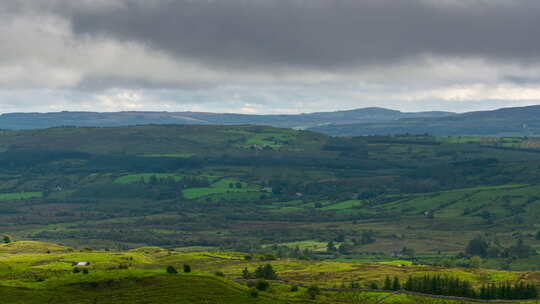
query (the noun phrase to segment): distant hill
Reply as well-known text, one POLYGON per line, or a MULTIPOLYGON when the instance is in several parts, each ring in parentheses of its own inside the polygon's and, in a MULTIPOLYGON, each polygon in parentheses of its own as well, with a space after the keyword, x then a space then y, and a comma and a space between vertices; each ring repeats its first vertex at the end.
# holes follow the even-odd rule
POLYGON ((540 106, 529 106, 527 107, 520 107, 506 108, 490 111, 482 111, 437 117, 426 117, 404 118, 391 121, 381 122, 371 122, 348 124, 334 124, 309 128, 310 130, 336 136, 384 135, 389 134, 422 134, 427 133, 438 136, 464 136, 468 135, 489 136, 529 136, 540 135, 540 106))
POLYGON ((38 113, 12 113, 0 115, 0 129, 37 129, 62 126, 97 127, 125 126, 155 124, 210 125, 258 125, 309 130, 335 136, 387 135, 400 134, 426 134, 441 136, 527 136, 540 135, 540 106, 506 108, 490 111, 481 111, 459 114, 448 112, 406 112, 374 107, 343 111, 280 115, 258 115, 227 113, 187 112, 72 112, 38 113))
POLYGON ((25 113, 12 113, 0 115, 0 129, 33 129, 63 126, 85 126, 90 127, 123 126, 153 124, 196 124, 219 125, 235 125, 248 124, 303 129, 325 125, 331 125, 385 122, 408 118, 442 117, 455 115, 449 112, 430 112, 408 113, 380 108, 364 108, 354 110, 288 115, 260 115, 238 114, 194 112, 112 112, 108 113, 88 112, 25 113))

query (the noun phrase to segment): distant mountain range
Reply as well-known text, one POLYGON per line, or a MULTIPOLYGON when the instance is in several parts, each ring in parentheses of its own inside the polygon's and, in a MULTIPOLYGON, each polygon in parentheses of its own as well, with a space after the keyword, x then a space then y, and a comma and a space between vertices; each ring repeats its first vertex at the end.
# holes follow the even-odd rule
POLYGON ((0 129, 27 129, 44 128, 58 126, 119 126, 153 124, 196 124, 219 125, 233 125, 248 124, 303 129, 324 125, 386 122, 406 118, 443 117, 454 114, 449 112, 430 112, 408 113, 380 108, 365 108, 353 110, 330 112, 324 112, 305 114, 281 115, 261 115, 191 112, 110 112, 106 113, 90 112, 66 112, 44 113, 12 113, 0 115, 0 129))
POLYGON ((519 136, 540 135, 540 106, 506 108, 490 111, 471 112, 460 114, 449 112, 404 112, 381 108, 366 108, 343 111, 285 115, 261 115, 191 112, 65 112, 43 113, 12 113, 0 115, 0 129, 32 129, 62 126, 91 126, 98 127, 155 124, 187 124, 232 125, 248 124, 311 130, 331 135, 342 136, 374 135, 381 134, 420 134, 427 133, 440 136, 460 136, 469 135, 492 136, 519 136))
POLYGON ((476 136, 536 136, 540 135, 540 106, 529 106, 527 107, 519 107, 505 108, 489 111, 481 111, 450 115, 439 117, 426 117, 404 118, 392 121, 380 122, 369 122, 350 124, 335 124, 310 128, 311 130, 331 135, 338 136, 378 135, 395 134, 420 134, 427 133, 438 136, 463 136, 467 135, 476 136))

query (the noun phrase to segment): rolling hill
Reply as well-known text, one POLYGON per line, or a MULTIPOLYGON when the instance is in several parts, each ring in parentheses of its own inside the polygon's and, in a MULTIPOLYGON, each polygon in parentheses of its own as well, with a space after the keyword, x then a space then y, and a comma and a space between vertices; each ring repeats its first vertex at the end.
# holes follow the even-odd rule
POLYGON ((256 115, 196 112, 114 112, 108 113, 86 112, 29 113, 11 113, 0 115, 0 129, 32 129, 62 126, 81 126, 98 127, 155 124, 196 124, 219 125, 239 125, 246 124, 303 129, 316 126, 330 124, 349 124, 363 122, 385 122, 405 118, 440 117, 454 114, 447 112, 428 112, 408 113, 380 108, 365 108, 353 110, 292 115, 256 115))
POLYGON ((540 106, 505 108, 491 111, 481 111, 458 114, 449 112, 403 112, 381 108, 366 108, 343 111, 288 115, 256 115, 225 113, 183 112, 112 112, 108 113, 86 112, 28 113, 11 113, 0 115, 0 129, 34 129, 64 126, 97 127, 125 126, 155 124, 210 125, 257 125, 310 130, 333 136, 392 135, 399 134, 428 134, 438 136, 535 136, 540 134, 540 106))
POLYGON ((392 121, 380 122, 368 122, 349 124, 336 124, 313 127, 309 129, 311 130, 335 136, 349 136, 399 134, 422 134, 426 133, 437 136, 536 136, 540 135, 540 106, 530 106, 526 107, 501 108, 497 110, 472 112, 440 117, 405 118, 392 121))

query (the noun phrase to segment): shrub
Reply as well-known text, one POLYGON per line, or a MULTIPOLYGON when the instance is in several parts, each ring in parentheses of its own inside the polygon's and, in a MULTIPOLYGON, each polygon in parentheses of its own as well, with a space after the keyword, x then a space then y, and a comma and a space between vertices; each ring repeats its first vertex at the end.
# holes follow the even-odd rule
POLYGON ((74 268, 73 268, 72 272, 75 273, 79 273, 82 271, 78 268, 76 267, 74 268))
POLYGON ((172 274, 176 274, 177 272, 176 268, 172 266, 168 266, 166 269, 167 273, 172 274))
POLYGON ((7 244, 12 242, 12 238, 8 235, 4 235, 3 238, 3 242, 7 244))
POLYGON ((83 274, 89 274, 89 270, 85 268, 84 270, 83 268, 83 272, 82 270, 83 274))
POLYGON ((297 292, 299 290, 298 286, 294 285, 292 286, 291 287, 290 291, 293 292, 297 292))
POLYGON ((312 286, 310 286, 307 291, 308 294, 311 299, 315 299, 317 295, 321 294, 320 293, 320 288, 318 286, 314 285, 312 286))
POLYGON ((224 277, 225 276, 223 272, 219 271, 215 272, 216 277, 217 276, 224 277))
POLYGON ((185 265, 184 263, 183 268, 184 273, 190 273, 191 271, 191 266, 186 264, 185 265))
POLYGON ((124 262, 123 262, 118 265, 118 269, 127 269, 129 268, 129 264, 124 262))
POLYGON ((257 298, 259 295, 258 291, 254 289, 250 290, 250 296, 254 298, 257 298))
POLYGON ((252 277, 252 275, 247 268, 244 268, 242 272, 242 278, 248 280, 246 279, 251 279, 252 277))
POLYGON ((274 254, 270 253, 266 254, 265 254, 262 256, 260 258, 261 261, 269 261, 276 260, 277 258, 274 254))
POLYGON ((276 280, 278 277, 276 273, 273 269, 272 265, 268 264, 267 264, 263 266, 259 266, 255 271, 254 274, 255 278, 265 279, 270 280, 276 280))
POLYGON ((264 280, 260 280, 256 282, 255 287, 256 289, 261 291, 265 291, 269 288, 270 284, 266 281, 264 280))

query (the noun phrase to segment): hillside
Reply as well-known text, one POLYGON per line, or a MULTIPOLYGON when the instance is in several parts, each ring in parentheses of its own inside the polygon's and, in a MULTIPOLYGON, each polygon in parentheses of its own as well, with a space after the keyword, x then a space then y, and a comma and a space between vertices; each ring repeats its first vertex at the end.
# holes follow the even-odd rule
POLYGON ((108 113, 86 112, 29 113, 11 113, 0 115, 0 129, 33 129, 63 126, 106 127, 115 126, 124 126, 154 124, 185 124, 226 125, 241 125, 245 124, 304 129, 310 127, 329 124, 348 124, 362 122, 372 122, 391 121, 403 118, 438 117, 453 115, 448 112, 429 112, 409 113, 379 108, 366 108, 344 111, 326 112, 292 115, 260 115, 190 112, 114 112, 108 113))
POLYGON ((443 117, 407 118, 392 121, 382 122, 366 122, 351 124, 337 124, 313 127, 309 129, 311 130, 335 136, 349 136, 399 134, 424 134, 426 133, 437 136, 536 136, 540 135, 540 122, 538 118, 540 114, 540 106, 505 108, 492 111, 486 111, 472 112, 443 117))
POLYGON ((149 125, 132 127, 86 128, 67 127, 35 130, 5 131, 0 132, 0 232, 16 239, 60 242, 71 248, 128 249, 144 246, 174 248, 223 249, 304 258, 392 261, 392 255, 405 247, 415 249, 414 260, 429 264, 447 262, 463 266, 470 265, 472 256, 464 254, 469 241, 481 235, 493 252, 481 252, 486 268, 525 270, 538 269, 540 198, 540 141, 534 138, 446 137, 418 136, 377 136, 346 138, 335 138, 313 132, 256 126, 149 125))
POLYGON ((63 126, 96 127, 126 126, 156 124, 203 125, 257 125, 310 130, 334 136, 351 136, 401 134, 429 134, 437 136, 535 136, 540 134, 540 123, 538 119, 540 112, 540 106, 506 108, 490 111, 482 111, 459 114, 447 112, 415 112, 410 113, 380 108, 367 108, 343 111, 288 115, 264 115, 230 114, 195 112, 114 112, 108 113, 86 112, 28 113, 12 113, 0 115, 0 129, 36 129, 63 126))
MULTIPOLYGON (((266 255, 216 251, 187 252, 179 250, 156 248, 144 248, 128 251, 93 251, 87 249, 61 253, 51 251, 59 245, 42 243, 42 247, 50 246, 50 253, 30 254, 13 252, 9 255, 0 256, 0 289, 3 301, 11 304, 56 303, 112 303, 116 304, 131 303, 161 304, 184 303, 196 304, 209 303, 328 303, 416 303, 437 304, 472 303, 474 299, 462 299, 456 300, 427 293, 408 294, 406 285, 399 290, 384 290, 386 276, 405 282, 408 278, 441 275, 467 280, 473 290, 480 290, 483 286, 502 283, 540 285, 540 274, 532 271, 519 273, 468 268, 415 265, 403 260, 396 260, 387 263, 359 262, 313 261, 302 259, 271 259, 266 255), (263 279, 244 280, 246 270, 255 273, 255 269, 269 264, 277 277, 267 279, 267 288, 258 288, 254 283, 263 279), (90 266, 72 266, 73 261, 88 261, 90 266), (317 286, 318 292, 309 292, 309 286, 317 286), (183 272, 184 265, 189 265, 190 272, 183 272), (171 266, 176 272, 166 271, 171 266)), ((534 301, 523 300, 518 303, 534 303, 534 301)))

